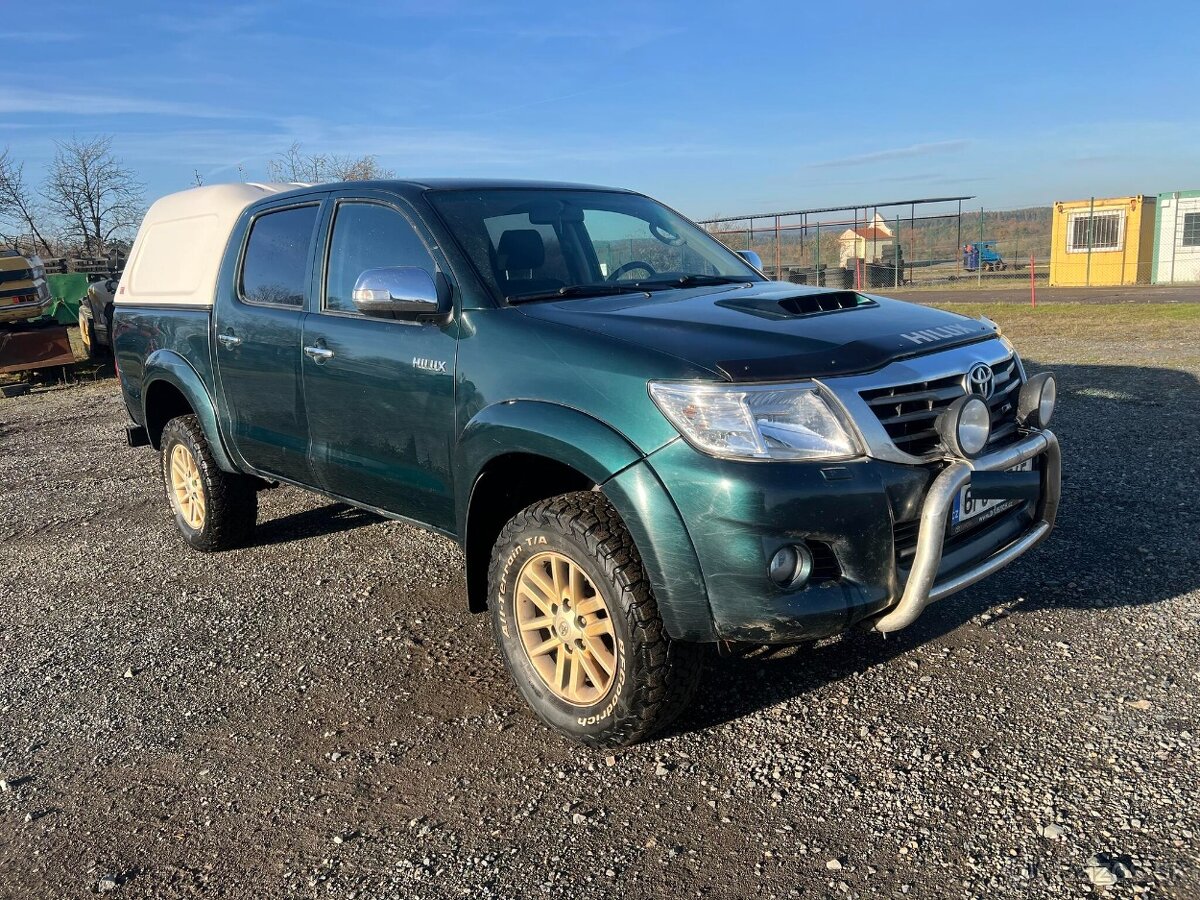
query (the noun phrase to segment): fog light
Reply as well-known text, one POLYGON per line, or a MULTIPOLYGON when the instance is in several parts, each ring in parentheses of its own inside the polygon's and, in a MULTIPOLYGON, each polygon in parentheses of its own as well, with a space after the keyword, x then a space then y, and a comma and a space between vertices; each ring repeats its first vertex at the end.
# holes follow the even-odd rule
POLYGON ((803 544, 783 546, 774 554, 769 563, 768 574, 773 583, 783 589, 799 589, 806 584, 811 575, 813 567, 813 557, 811 551, 803 544))
POLYGON ((968 395, 955 400, 937 419, 936 428, 944 443, 953 454, 964 457, 974 457, 984 449, 990 437, 991 419, 991 412, 987 403, 978 396, 968 395))
POLYGON ((1056 379, 1052 373, 1041 373, 1029 379, 1021 388, 1018 399, 1017 419, 1019 424, 1028 428, 1044 428, 1048 425, 1056 404, 1056 379))

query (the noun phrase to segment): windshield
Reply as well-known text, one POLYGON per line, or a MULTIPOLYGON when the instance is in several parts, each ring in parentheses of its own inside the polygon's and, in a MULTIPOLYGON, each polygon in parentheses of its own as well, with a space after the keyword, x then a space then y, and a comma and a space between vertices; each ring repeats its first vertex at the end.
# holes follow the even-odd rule
POLYGON ((538 189, 435 191, 427 195, 496 297, 514 301, 607 293, 649 291, 708 283, 762 281, 762 277, 742 259, 697 226, 658 203, 640 195, 605 191, 538 189))

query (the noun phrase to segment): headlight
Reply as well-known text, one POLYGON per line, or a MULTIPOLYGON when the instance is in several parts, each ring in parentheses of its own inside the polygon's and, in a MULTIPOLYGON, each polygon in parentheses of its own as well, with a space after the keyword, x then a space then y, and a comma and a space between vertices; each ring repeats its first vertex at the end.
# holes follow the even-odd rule
POLYGON ((1048 425, 1056 404, 1056 380, 1052 373, 1041 373, 1032 377, 1022 386, 1018 399, 1017 419, 1020 425, 1031 428, 1044 428, 1048 425))
POLYGON ((968 395, 957 399, 939 415, 936 421, 936 428, 943 442, 954 455, 970 458, 978 455, 985 447, 990 437, 991 419, 991 412, 986 402, 976 395, 968 395))
POLYGON ((766 385, 693 384, 674 382, 650 382, 650 396, 665 416, 694 447, 711 455, 724 458, 797 460, 842 459, 859 455, 860 451, 849 424, 844 420, 836 403, 816 384, 766 385))

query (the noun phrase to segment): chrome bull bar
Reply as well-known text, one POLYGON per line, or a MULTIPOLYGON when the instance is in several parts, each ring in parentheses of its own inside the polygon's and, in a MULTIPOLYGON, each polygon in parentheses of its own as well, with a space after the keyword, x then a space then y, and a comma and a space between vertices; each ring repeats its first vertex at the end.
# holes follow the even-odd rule
POLYGON ((1007 565, 1044 539, 1054 527, 1061 493, 1061 455, 1058 440, 1052 432, 1044 430, 1033 433, 1016 444, 974 460, 955 460, 935 478, 927 494, 922 511, 914 560, 902 594, 896 605, 872 624, 876 631, 889 633, 910 625, 928 605, 967 587, 1007 565), (936 578, 941 561, 948 515, 955 498, 975 471, 1004 471, 1044 453, 1043 486, 1034 517, 1035 523, 1019 537, 967 570, 938 582, 936 578))

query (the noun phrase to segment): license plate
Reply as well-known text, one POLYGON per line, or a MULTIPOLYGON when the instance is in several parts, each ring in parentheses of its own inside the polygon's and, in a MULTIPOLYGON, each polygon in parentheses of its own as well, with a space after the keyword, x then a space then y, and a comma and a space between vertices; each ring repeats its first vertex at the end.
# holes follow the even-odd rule
MULTIPOLYGON (((953 507, 951 522, 951 530, 956 531, 970 522, 974 522, 982 517, 991 518, 1019 504, 1021 500, 1009 499, 984 499, 972 497, 970 483, 960 490, 953 507)), ((1032 471, 1032 459, 1022 462, 1006 471, 1032 471)))

